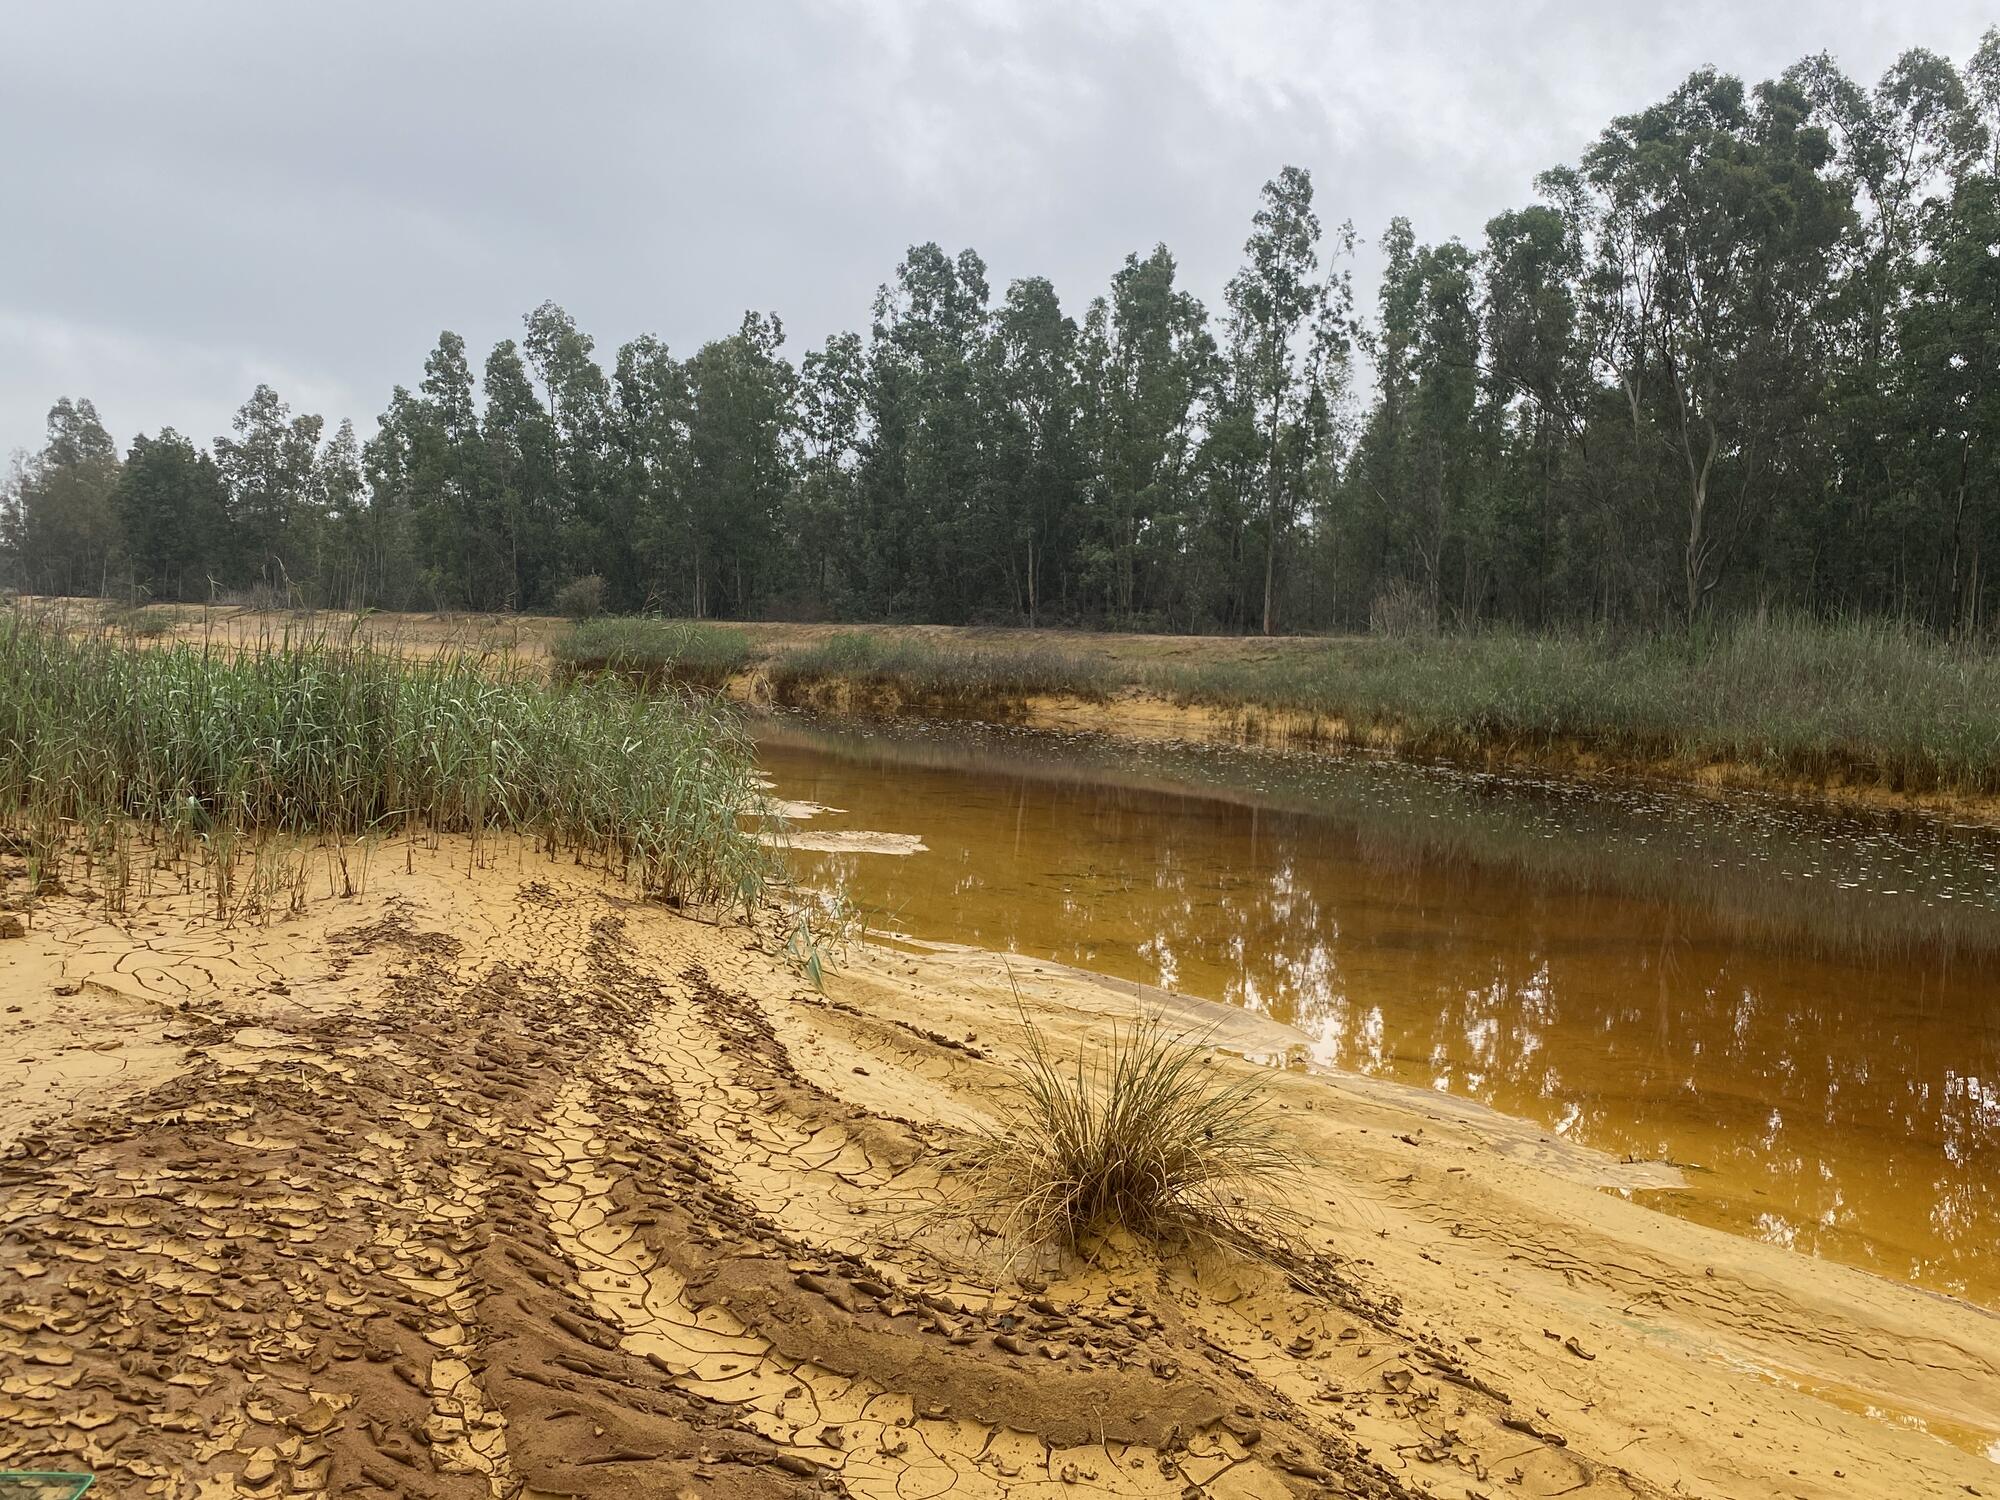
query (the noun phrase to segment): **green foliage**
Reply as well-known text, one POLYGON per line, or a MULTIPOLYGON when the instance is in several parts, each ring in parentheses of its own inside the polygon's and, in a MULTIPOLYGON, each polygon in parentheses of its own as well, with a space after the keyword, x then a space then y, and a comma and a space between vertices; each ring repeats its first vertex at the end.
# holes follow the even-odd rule
POLYGON ((876 295, 867 332, 838 332, 794 366, 777 316, 756 312, 686 356, 643 334, 603 361, 590 334, 550 302, 476 365, 458 334, 442 332, 415 388, 396 388, 367 444, 259 386, 207 457, 171 433, 135 441, 124 467, 89 402, 57 402, 47 444, 0 491, 0 561, 22 589, 431 609, 548 610, 567 580, 598 576, 613 612, 944 623, 1089 623, 1186 632, 1363 628, 1372 620, 1683 632, 1772 609, 1905 620, 1954 638, 1991 633, 2000 596, 2000 348, 2000 30, 1963 67, 1917 48, 1869 88, 1816 56, 1755 85, 1709 68, 1607 126, 1576 163, 1549 171, 1476 242, 1429 244, 1400 216, 1380 236, 1383 282, 1367 327, 1354 314, 1346 226, 1322 228, 1321 190, 1295 165, 1265 183, 1218 317, 1181 285, 1168 247, 1131 255, 1077 316, 1041 276, 995 288, 977 252, 914 244, 876 295), (1372 360, 1372 397, 1350 367, 1357 348, 1372 360))
POLYGON ((584 682, 554 687, 466 655, 411 661, 310 640, 243 652, 188 643, 136 648, 102 637, 78 637, 13 613, 0 620, 0 811, 33 830, 137 820, 184 840, 228 839, 240 834, 353 838, 418 828, 449 833, 515 832, 606 862, 652 893, 671 899, 744 903, 754 900, 769 872, 769 855, 739 821, 759 800, 748 742, 721 709, 689 699, 635 695, 617 684, 584 682))
POLYGON ((47 444, 39 455, 17 467, 0 496, 0 546, 10 557, 17 584, 35 593, 68 595, 106 593, 122 565, 123 544, 114 496, 118 479, 116 448, 90 400, 58 399, 48 414, 47 444))
POLYGON ((153 598, 186 600, 206 598, 210 565, 229 551, 227 512, 228 493, 223 473, 210 456, 169 427, 156 438, 136 437, 120 473, 114 499, 123 522, 124 538, 135 586, 153 598))

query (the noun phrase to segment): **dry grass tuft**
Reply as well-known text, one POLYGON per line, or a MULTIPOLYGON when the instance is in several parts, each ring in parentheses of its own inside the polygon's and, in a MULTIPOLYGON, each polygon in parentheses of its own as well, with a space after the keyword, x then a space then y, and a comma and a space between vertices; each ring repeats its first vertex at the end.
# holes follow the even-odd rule
POLYGON ((1172 1031, 1155 1015, 1115 1028, 1109 1042, 1068 1064, 1056 1060, 1039 1030, 1028 1023, 1028 1062, 1006 1107, 1002 1128, 975 1134, 954 1153, 953 1167, 972 1179, 972 1190, 955 1201, 950 1215, 1011 1238, 1056 1243, 1073 1250, 1093 1234, 1122 1229, 1157 1245, 1229 1246, 1261 1255, 1283 1243, 1298 1221, 1281 1201, 1301 1164, 1281 1143, 1258 1077, 1230 1074, 1218 1066, 1204 1034, 1172 1031))

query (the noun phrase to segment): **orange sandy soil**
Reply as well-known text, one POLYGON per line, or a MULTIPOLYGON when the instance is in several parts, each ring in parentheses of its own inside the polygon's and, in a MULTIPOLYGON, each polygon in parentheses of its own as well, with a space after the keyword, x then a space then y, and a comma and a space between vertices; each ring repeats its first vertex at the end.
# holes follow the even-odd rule
MULTIPOLYGON (((859 628, 887 640, 907 639, 1004 652, 1043 649, 1100 661, 1135 675, 1160 666, 1251 663, 1323 652, 1336 636, 1179 636, 994 627, 749 623, 726 625, 750 637, 753 665, 724 685, 740 701, 768 705, 773 693, 760 665, 782 651, 859 628)), ((991 706, 996 717, 1033 727, 1097 733, 1137 740, 1186 740, 1340 750, 1356 747, 1393 754, 1405 748, 1395 731, 1354 732, 1337 718, 1280 709, 1191 704, 1133 685, 1099 701, 1057 694, 991 706)), ((550 641, 570 626, 567 620, 539 616, 256 611, 237 607, 154 606, 172 622, 172 638, 213 639, 236 645, 270 643, 303 632, 355 637, 381 649, 418 657, 446 649, 486 651, 516 659, 546 660, 550 641)), ((1521 768, 1587 777, 1670 779, 1717 792, 1748 789, 1819 798, 1836 804, 1890 810, 1913 810, 2000 826, 2000 795, 1914 791, 1865 782, 1794 778, 1738 762, 1677 759, 1638 760, 1578 742, 1558 745, 1491 745, 1478 758, 1489 768, 1521 768)), ((803 689, 804 704, 833 713, 894 713, 903 707, 893 687, 829 681, 803 689)), ((53 608, 83 623, 95 623, 105 608, 97 600, 34 601, 30 607, 53 608)))
MULTIPOLYGON (((323 850, 302 855, 292 910, 223 921, 170 870, 116 914, 84 892, 44 897, 0 954, 0 1466, 94 1469, 107 1496, 950 1496, 1936 1496, 2000 1493, 2000 1319, 1987 1311, 1650 1212, 1618 1192, 1670 1180, 1670 1168, 1620 1164, 1439 1096, 1285 1066, 1294 1033, 1055 966, 960 949, 857 945, 816 993, 777 952, 780 921, 711 922, 642 902, 608 878, 507 841, 437 847, 381 846, 348 897, 323 850), (1215 1067, 1261 1070, 1300 1170, 1293 1203, 1307 1227, 1276 1263, 1103 1244, 1084 1261, 943 1229, 932 1211, 959 1189, 938 1167, 952 1130, 992 1117, 1020 1058, 1019 1006, 1066 1052, 1146 1004, 1217 1022, 1215 1067)), ((21 907, 21 861, 0 857, 9 903, 21 907)))

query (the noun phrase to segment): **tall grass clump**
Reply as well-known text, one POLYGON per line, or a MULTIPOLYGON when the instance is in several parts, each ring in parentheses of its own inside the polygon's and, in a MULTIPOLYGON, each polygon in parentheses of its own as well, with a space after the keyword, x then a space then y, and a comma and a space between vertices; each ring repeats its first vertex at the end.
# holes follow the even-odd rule
POLYGON ((1159 1245, 1229 1245, 1253 1251, 1272 1243, 1272 1231, 1296 1221, 1281 1200, 1301 1165, 1283 1146, 1255 1074, 1228 1075, 1198 1036, 1171 1031, 1154 1015, 1114 1028, 1109 1042, 1068 1064, 1056 1059, 1040 1030, 1029 1024, 1027 1063, 1008 1099, 1001 1127, 976 1133, 957 1150, 954 1166, 971 1177, 973 1188, 950 1212, 1005 1235, 1074 1248, 1091 1235, 1121 1229, 1159 1245))
POLYGON ((752 901, 766 878, 770 856, 740 824, 738 815, 758 798, 748 742, 722 710, 675 695, 641 697, 612 682, 553 685, 465 654, 410 661, 317 640, 242 651, 182 642, 149 648, 74 634, 18 615, 0 619, 0 813, 41 841, 82 837, 125 819, 156 825, 182 844, 228 842, 246 834, 359 838, 420 828, 439 833, 515 832, 608 863, 655 895, 691 901, 752 901))
POLYGON ((711 624, 637 617, 592 619, 579 622, 554 640, 549 649, 560 670, 570 673, 614 673, 649 687, 674 682, 709 688, 717 687, 748 664, 751 644, 741 631, 711 624))
POLYGON ((941 644, 908 637, 889 639, 864 631, 848 631, 776 655, 764 668, 774 692, 782 699, 797 699, 805 689, 836 682, 861 691, 865 697, 929 708, 969 710, 1059 693, 1099 701, 1115 690, 1118 680, 1103 660, 1038 645, 1005 649, 941 644))

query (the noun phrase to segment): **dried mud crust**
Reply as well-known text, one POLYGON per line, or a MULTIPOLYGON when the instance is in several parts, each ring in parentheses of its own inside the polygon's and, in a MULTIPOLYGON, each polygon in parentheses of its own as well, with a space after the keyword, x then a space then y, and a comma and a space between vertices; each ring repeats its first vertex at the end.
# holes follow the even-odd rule
MULTIPOLYGON (((923 1205, 940 1191, 923 1127, 843 1101, 795 1068, 782 1034, 804 1014, 860 1024, 793 995, 778 1003, 671 954, 675 918, 588 888, 530 880, 481 926, 399 901, 312 938, 311 979, 278 986, 253 1025, 220 994, 182 1001, 185 1070, 120 1107, 16 1143, 0 1166, 0 1467, 89 1468, 107 1495, 719 1496, 829 1493, 887 1497, 1058 1494, 1253 1496, 1414 1494, 1355 1443, 1338 1408, 1311 1409, 1185 1308, 1159 1270, 1052 1285, 921 1234, 923 1205)), ((899 1067, 991 1069, 974 1048, 911 1027, 898 1032, 899 1067)), ((1376 1327, 1393 1311, 1345 1304, 1330 1267, 1294 1267, 1333 1324, 1376 1327)))

